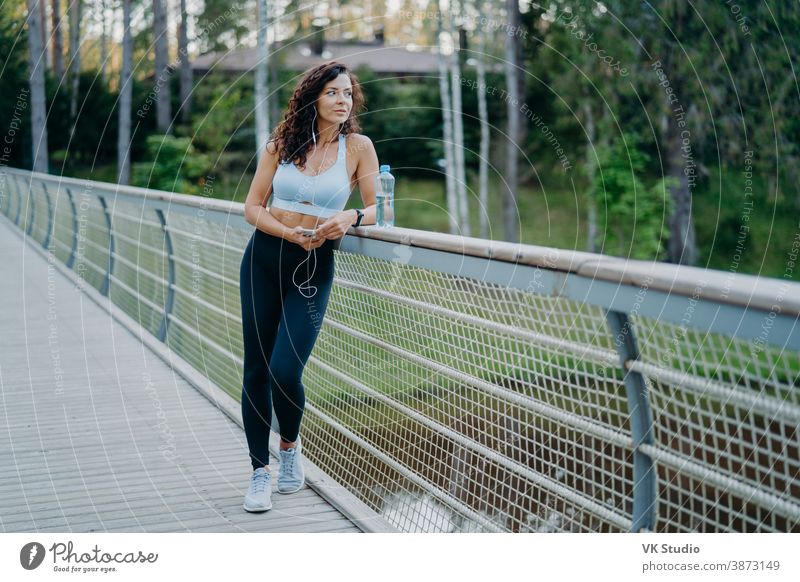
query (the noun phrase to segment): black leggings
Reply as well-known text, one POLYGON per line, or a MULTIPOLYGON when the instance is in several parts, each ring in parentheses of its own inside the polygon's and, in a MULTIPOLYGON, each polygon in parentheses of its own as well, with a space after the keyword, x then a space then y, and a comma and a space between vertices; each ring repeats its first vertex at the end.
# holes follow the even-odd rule
POLYGON ((273 406, 279 426, 276 430, 284 441, 293 442, 298 436, 305 403, 304 387, 301 381, 302 374, 319 332, 327 305, 334 273, 334 249, 340 246, 341 239, 328 240, 318 248, 307 251, 297 244, 256 229, 245 249, 240 268, 240 287, 244 352, 242 399, 242 416, 253 469, 269 465, 268 445, 273 406))

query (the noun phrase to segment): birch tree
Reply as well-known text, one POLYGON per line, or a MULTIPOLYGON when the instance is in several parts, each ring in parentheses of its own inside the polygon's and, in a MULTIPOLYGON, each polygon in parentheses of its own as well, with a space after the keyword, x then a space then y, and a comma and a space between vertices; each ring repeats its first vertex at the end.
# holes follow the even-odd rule
POLYGON ((77 120, 77 108, 79 92, 80 70, 81 66, 80 55, 82 7, 83 0, 73 0, 74 4, 70 6, 69 13, 69 21, 70 25, 69 32, 70 39, 69 74, 71 81, 70 104, 69 110, 70 120, 70 135, 74 136, 77 120))
POLYGON ((130 184, 130 154, 132 99, 132 58, 133 42, 131 28, 131 6, 132 0, 122 0, 123 14, 123 37, 122 64, 120 76, 120 94, 118 110, 118 143, 117 147, 118 153, 118 183, 124 185, 130 184))
MULTIPOLYGON (((462 105, 460 55, 460 37, 455 25, 456 15, 453 0, 450 0, 448 15, 448 32, 453 42, 453 47, 449 61, 451 81, 452 96, 453 144, 456 198, 460 231, 465 236, 470 236, 470 230, 468 203, 466 189, 466 181, 464 153, 463 109, 462 105)), ((459 14, 462 5, 459 3, 459 14)))
POLYGON ((48 49, 48 39, 49 37, 47 27, 46 6, 46 2, 43 0, 38 1, 38 7, 40 14, 40 25, 39 29, 40 33, 40 41, 44 57, 45 70, 49 65, 50 61, 50 57, 48 49))
POLYGON ((446 197, 450 231, 453 235, 458 233, 458 218, 459 214, 454 181, 454 168, 452 114, 448 76, 448 69, 445 52, 448 48, 448 40, 443 30, 442 21, 441 0, 437 14, 437 37, 438 47, 437 56, 443 125, 443 150, 445 162, 446 197))
POLYGON ((155 92, 157 125, 158 131, 164 134, 169 132, 171 117, 171 109, 168 55, 167 14, 164 0, 153 0, 155 59, 155 92))
MULTIPOLYGON (((519 103, 522 95, 519 70, 521 69, 521 51, 520 40, 517 34, 505 33, 505 73, 507 89, 506 105, 508 124, 506 147, 505 195, 503 199, 503 216, 505 240, 512 242, 519 242, 519 221, 517 207, 517 193, 519 185, 518 150, 522 140, 522 125, 520 117, 519 103)), ((509 31, 519 30, 521 19, 517 0, 506 0, 507 16, 509 31)))
POLYGON ((52 27, 52 46, 53 70, 54 76, 59 80, 63 77, 64 73, 63 44, 63 33, 61 7, 60 0, 52 0, 52 11, 51 15, 52 27))
POLYGON ((268 140, 269 130, 269 114, 267 98, 268 92, 268 77, 269 49, 267 41, 268 23, 268 13, 267 0, 258 0, 258 27, 257 36, 258 60, 256 65, 254 94, 255 102, 255 119, 256 127, 255 136, 258 159, 262 157, 268 140))
MULTIPOLYGON (((479 192, 480 210, 479 214, 481 238, 489 239, 488 171, 490 146, 490 130, 486 95, 486 91, 479 88, 486 87, 486 70, 484 56, 486 44, 486 29, 479 23, 476 29, 476 34, 478 41, 478 49, 476 55, 476 73, 479 90, 477 95, 478 101, 478 111, 481 131, 479 169, 479 192)), ((482 14, 487 15, 491 13, 491 1, 484 1, 482 14)))
POLYGON ((178 54, 180 61, 180 92, 182 119, 184 123, 190 122, 193 76, 188 51, 188 14, 186 4, 186 0, 180 0, 180 20, 178 34, 178 54))
POLYGON ((108 85, 108 69, 107 65, 109 60, 108 39, 109 20, 106 17, 107 7, 107 0, 99 0, 99 8, 98 10, 101 29, 100 46, 100 63, 101 75, 104 85, 108 85))
POLYGON ((38 3, 44 0, 27 0, 29 30, 28 35, 30 70, 29 80, 31 95, 31 117, 33 170, 37 172, 48 173, 49 169, 48 146, 48 139, 46 123, 45 68, 45 54, 41 36, 41 13, 38 3))

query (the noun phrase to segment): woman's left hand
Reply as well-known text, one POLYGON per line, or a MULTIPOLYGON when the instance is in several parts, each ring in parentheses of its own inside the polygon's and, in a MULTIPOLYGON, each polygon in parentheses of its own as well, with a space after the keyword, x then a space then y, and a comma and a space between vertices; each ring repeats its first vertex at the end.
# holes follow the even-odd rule
POLYGON ((347 210, 337 213, 329 218, 316 229, 317 235, 328 239, 338 239, 344 236, 349 228, 355 220, 354 214, 351 210, 347 210))

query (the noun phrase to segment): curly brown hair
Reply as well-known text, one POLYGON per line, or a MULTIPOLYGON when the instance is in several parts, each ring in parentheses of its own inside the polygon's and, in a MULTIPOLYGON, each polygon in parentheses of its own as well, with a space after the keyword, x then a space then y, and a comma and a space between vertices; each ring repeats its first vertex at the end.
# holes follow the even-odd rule
POLYGON ((356 116, 364 107, 364 98, 357 77, 344 64, 333 61, 307 71, 295 89, 282 120, 272 133, 271 139, 275 143, 280 163, 296 161, 299 167, 304 168, 307 160, 307 153, 313 142, 312 133, 316 102, 327 83, 335 79, 341 74, 348 74, 352 87, 352 105, 351 114, 343 124, 340 133, 346 135, 359 132, 361 129, 356 116))

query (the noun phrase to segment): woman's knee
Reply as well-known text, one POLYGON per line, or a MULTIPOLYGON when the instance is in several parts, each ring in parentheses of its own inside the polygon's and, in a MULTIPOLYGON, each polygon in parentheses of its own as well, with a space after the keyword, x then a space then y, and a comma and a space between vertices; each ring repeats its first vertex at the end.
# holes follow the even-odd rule
POLYGON ((301 385, 301 380, 302 370, 298 370, 298 366, 295 366, 275 363, 270 366, 271 381, 275 384, 275 386, 285 392, 292 393, 296 391, 301 385))
POLYGON ((246 388, 265 388, 268 383, 269 375, 269 369, 265 362, 263 357, 256 357, 248 358, 246 356, 243 369, 243 383, 246 388))
POLYGON ((277 414, 283 415, 291 411, 302 411, 305 405, 305 398, 304 387, 300 379, 295 375, 287 375, 271 385, 272 391, 272 400, 277 414))

